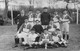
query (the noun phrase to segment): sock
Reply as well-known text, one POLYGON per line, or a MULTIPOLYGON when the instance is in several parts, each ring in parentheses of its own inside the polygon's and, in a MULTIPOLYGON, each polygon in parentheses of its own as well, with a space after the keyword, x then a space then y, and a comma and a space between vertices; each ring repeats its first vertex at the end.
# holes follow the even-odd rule
POLYGON ((15 44, 19 44, 19 38, 15 38, 15 44))
POLYGON ((21 38, 22 43, 24 40, 24 38, 21 38))
POLYGON ((69 35, 67 33, 67 40, 69 40, 69 35))
POLYGON ((63 39, 65 39, 65 34, 63 34, 63 39))

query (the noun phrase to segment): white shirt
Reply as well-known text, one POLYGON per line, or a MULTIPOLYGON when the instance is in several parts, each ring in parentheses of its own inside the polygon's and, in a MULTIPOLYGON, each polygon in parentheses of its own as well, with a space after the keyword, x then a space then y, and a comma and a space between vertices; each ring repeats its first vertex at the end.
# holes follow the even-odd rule
POLYGON ((30 33, 28 36, 28 39, 32 41, 35 41, 35 38, 39 35, 30 33))
POLYGON ((53 36, 52 38, 54 42, 59 42, 59 37, 57 36, 53 36))
POLYGON ((59 21, 57 17, 59 15, 55 15, 54 19, 53 17, 54 22, 58 22, 59 21))
POLYGON ((37 14, 36 15, 35 21, 38 20, 40 21, 42 19, 40 17, 41 13, 37 14))

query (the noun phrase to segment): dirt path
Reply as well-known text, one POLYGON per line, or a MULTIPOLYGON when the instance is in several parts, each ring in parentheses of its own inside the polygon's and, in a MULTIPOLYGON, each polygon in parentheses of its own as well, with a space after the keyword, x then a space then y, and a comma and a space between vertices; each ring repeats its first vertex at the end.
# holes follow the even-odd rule
MULTIPOLYGON (((21 47, 13 48, 12 47, 14 44, 14 37, 13 37, 16 32, 16 26, 0 26, 0 51, 24 51, 21 47)), ((80 25, 76 25, 72 24, 71 26, 70 24, 70 43, 68 47, 69 48, 56 48, 44 50, 45 49, 30 49, 26 51, 80 51, 80 25)))

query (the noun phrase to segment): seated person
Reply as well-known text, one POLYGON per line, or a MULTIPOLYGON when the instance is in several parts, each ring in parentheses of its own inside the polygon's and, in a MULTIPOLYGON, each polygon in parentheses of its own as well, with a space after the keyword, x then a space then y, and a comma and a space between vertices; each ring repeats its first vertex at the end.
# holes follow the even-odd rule
POLYGON ((60 30, 59 29, 55 29, 57 30, 53 33, 52 34, 52 42, 54 42, 54 46, 56 43, 56 47, 62 46, 67 47, 66 41, 63 39, 60 33, 60 30))
POLYGON ((28 48, 33 46, 31 45, 35 45, 33 44, 37 45, 39 43, 37 42, 36 41, 36 37, 38 37, 38 34, 35 33, 35 29, 31 29, 26 38, 23 39, 25 40, 21 43, 24 45, 26 45, 26 44, 30 46, 28 48))
MULTIPOLYGON (((35 28, 35 32, 41 34, 43 31, 43 27, 41 26, 39 21, 37 20, 36 19, 36 23, 33 27, 34 30, 35 28)), ((39 41, 40 36, 38 36, 36 40, 37 41, 39 41)))
POLYGON ((25 23, 23 23, 18 31, 15 36, 15 47, 17 47, 20 42, 25 40, 22 39, 27 35, 29 35, 27 33, 29 32, 31 25, 28 24, 28 20, 26 18, 25 23))
POLYGON ((39 10, 36 11, 35 20, 39 20, 40 21, 41 20, 40 15, 41 17, 41 14, 39 10))
POLYGON ((54 32, 56 28, 57 27, 53 25, 52 20, 49 24, 49 26, 47 28, 50 33, 54 32))
POLYGON ((44 33, 40 35, 40 38, 39 45, 43 46, 45 43, 45 48, 47 48, 47 44, 50 43, 50 37, 51 37, 49 33, 48 35, 48 30, 46 29, 44 29, 44 33))

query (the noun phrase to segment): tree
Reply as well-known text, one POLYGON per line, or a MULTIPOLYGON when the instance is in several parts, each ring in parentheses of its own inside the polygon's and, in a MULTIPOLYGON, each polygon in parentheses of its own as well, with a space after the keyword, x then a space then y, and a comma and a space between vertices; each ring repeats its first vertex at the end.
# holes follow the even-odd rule
POLYGON ((6 19, 7 21, 8 17, 7 15, 8 11, 8 0, 5 0, 5 6, 4 15, 4 19, 6 19))

